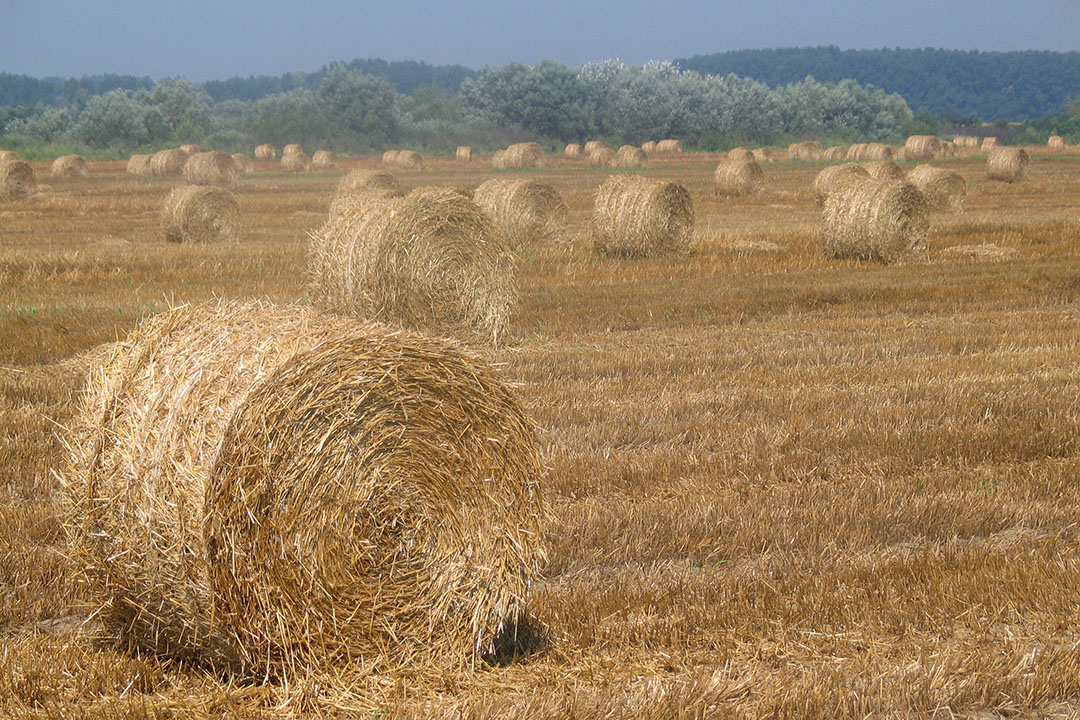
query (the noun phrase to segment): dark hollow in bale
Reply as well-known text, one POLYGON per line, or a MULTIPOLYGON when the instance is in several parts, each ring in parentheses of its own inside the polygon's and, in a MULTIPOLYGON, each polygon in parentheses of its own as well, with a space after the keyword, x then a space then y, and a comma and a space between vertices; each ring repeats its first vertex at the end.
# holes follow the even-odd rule
POLYGON ((999 180, 1011 183, 1024 181, 1029 163, 1029 156, 1023 148, 1016 147, 1000 146, 995 145, 989 149, 987 160, 987 178, 995 180, 999 180))
POLYGON ((173 189, 165 200, 162 213, 162 225, 166 240, 174 242, 198 242, 235 241, 239 239, 239 207, 232 193, 220 187, 189 185, 173 189))
POLYGON ((32 195, 37 188, 36 176, 30 164, 22 160, 17 159, 13 160, 0 160, 0 201, 7 201, 21 199, 32 195))
POLYGON ((729 196, 740 196, 761 193, 765 187, 765 173, 750 153, 750 159, 722 159, 714 172, 714 189, 717 194, 729 196))
POLYGON ((219 186, 225 186, 235 184, 239 177, 239 169, 231 155, 222 151, 212 151, 204 153, 200 152, 189 156, 183 168, 182 175, 187 182, 194 185, 219 186))
POLYGON ((590 223, 590 230, 596 252, 631 257, 653 257, 687 250, 693 230, 694 212, 692 200, 686 188, 677 183, 652 180, 637 175, 613 175, 597 191, 590 223))
POLYGON ((885 263, 926 258, 929 226, 927 200, 916 187, 906 182, 873 180, 868 178, 861 183, 846 183, 829 194, 822 214, 822 239, 826 254, 831 257, 875 260, 885 263))
POLYGON ((534 180, 501 178, 485 181, 473 192, 473 200, 490 215, 501 228, 511 245, 519 247, 568 241, 567 231, 569 216, 568 207, 556 189, 549 184, 534 180))
POLYGON ((952 171, 923 164, 919 164, 908 173, 908 180, 919 189, 927 199, 928 205, 931 209, 942 209, 961 210, 967 193, 967 183, 961 175, 952 171))
POLYGON ((869 179, 869 174, 865 168, 856 164, 843 164, 824 168, 817 175, 813 183, 813 191, 817 205, 823 205, 830 194, 847 183, 862 183, 869 179))

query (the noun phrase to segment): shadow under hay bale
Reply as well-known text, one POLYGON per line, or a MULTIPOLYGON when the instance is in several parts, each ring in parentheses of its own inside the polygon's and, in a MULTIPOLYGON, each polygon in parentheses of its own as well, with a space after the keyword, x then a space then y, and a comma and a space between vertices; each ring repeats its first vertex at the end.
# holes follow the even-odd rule
POLYGON ((33 194, 37 188, 36 176, 32 167, 28 162, 17 159, 12 160, 0 160, 0 201, 10 201, 24 198, 33 194))
POLYGON ((740 196, 761 193, 765 187, 765 175, 761 167, 753 158, 752 153, 749 153, 750 157, 741 159, 722 158, 714 172, 714 189, 717 194, 729 196, 740 196))
POLYGON ((823 168, 815 177, 812 188, 815 196, 815 200, 818 205, 824 205, 829 195, 849 183, 860 184, 865 182, 871 177, 863 166, 855 164, 843 164, 823 168))
POLYGON ((994 146, 989 149, 987 160, 987 175, 988 179, 1004 181, 1010 183, 1019 182, 1025 179, 1029 162, 1029 156, 1023 148, 1002 146, 994 146))
POLYGON ((140 177, 152 176, 151 161, 151 156, 144 154, 133 154, 129 159, 125 168, 126 173, 140 177))
POLYGON ((167 149, 154 153, 151 157, 150 163, 151 171, 154 176, 160 176, 177 175, 181 174, 184 166, 188 158, 188 154, 179 149, 167 149))
POLYGON ((58 157, 51 163, 51 176, 55 178, 77 178, 86 177, 88 173, 87 161, 81 155, 67 155, 58 157))
POLYGON ((686 188, 676 183, 650 180, 638 175, 613 175, 597 191, 590 223, 590 231, 596 252, 629 257, 652 257, 684 251, 688 249, 694 223, 694 212, 692 200, 686 188))
POLYGON ((522 247, 567 241, 569 210, 558 191, 551 185, 539 181, 520 179, 492 179, 481 184, 474 192, 473 199, 481 208, 488 212, 502 230, 512 246, 522 247))
POLYGON ((166 241, 190 243, 239 240, 239 207, 232 193, 220 187, 188 185, 174 189, 166 198, 162 213, 162 224, 166 241))
POLYGON ((967 192, 967 184, 963 177, 955 172, 923 164, 919 164, 908 173, 908 180, 919 189, 927 199, 928 205, 931 209, 947 209, 958 211, 962 209, 967 192))
POLYGON ((515 304, 514 259, 504 235, 483 209, 455 190, 422 187, 401 198, 357 198, 358 210, 345 210, 330 217, 326 225, 312 235, 310 246, 310 294, 314 304, 335 312, 396 324, 411 329, 449 335, 479 343, 497 345, 505 334, 510 315, 515 304))
POLYGON ((182 175, 187 182, 193 185, 218 186, 225 186, 235 184, 239 178, 240 171, 232 156, 222 151, 199 152, 189 156, 183 167, 182 175))
POLYGON ((929 226, 927 201, 919 190, 907 182, 874 180, 869 178, 860 183, 847 183, 830 193, 825 203, 822 218, 822 239, 826 255, 836 258, 852 258, 890 263, 902 260, 926 259, 929 226))
POLYGON ((254 155, 256 160, 268 160, 272 161, 277 159, 277 153, 275 147, 269 144, 260 144, 255 148, 254 155))
POLYGON ((499 651, 504 632, 520 623, 528 588, 545 559, 539 541, 544 518, 537 434, 507 386, 485 362, 453 343, 318 314, 308 309, 225 302, 213 305, 177 308, 144 321, 112 354, 97 362, 70 441, 73 463, 65 484, 72 504, 68 531, 98 607, 97 620, 128 647, 263 677, 287 677, 358 660, 382 670, 421 658, 457 668, 499 651))

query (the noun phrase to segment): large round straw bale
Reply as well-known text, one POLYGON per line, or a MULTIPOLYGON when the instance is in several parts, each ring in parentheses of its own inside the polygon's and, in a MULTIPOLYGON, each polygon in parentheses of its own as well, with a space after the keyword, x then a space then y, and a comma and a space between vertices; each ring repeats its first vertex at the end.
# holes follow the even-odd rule
POLYGON ((55 178, 63 178, 86 177, 88 173, 87 163, 84 157, 75 154, 58 157, 51 163, 51 176, 55 178))
POLYGON ((242 153, 236 153, 231 156, 236 166, 238 171, 242 176, 254 172, 254 163, 252 159, 242 153))
POLYGON ((694 208, 689 192, 681 184, 648 179, 635 175, 613 175, 597 190, 590 225, 590 229, 596 251, 605 254, 614 254, 632 257, 648 257, 683 251, 688 248, 694 225, 694 208))
POLYGON ((522 247, 548 243, 566 241, 569 212, 567 205, 556 189, 549 184, 534 180, 497 178, 482 183, 473 194, 473 201, 491 215, 512 246, 522 247))
POLYGON ((863 166, 855 164, 842 164, 823 168, 817 175, 813 183, 813 191, 818 205, 823 205, 830 194, 846 184, 851 183, 859 184, 864 183, 870 178, 869 174, 863 166))
POLYGON ((339 157, 334 152, 325 150, 320 150, 315 152, 311 159, 310 166, 311 170, 317 170, 330 171, 335 169, 339 157))
POLYGON ((614 166, 616 158, 616 152, 605 147, 596 149, 592 152, 587 154, 586 159, 586 164, 590 167, 610 167, 614 166))
POLYGON ((183 177, 189 183, 195 185, 230 185, 237 182, 239 175, 239 169, 231 155, 222 151, 199 152, 189 156, 183 168, 183 177))
POLYGON ((469 162, 472 158, 472 146, 457 146, 455 153, 455 159, 464 162, 469 162))
POLYGON ((0 150, 0 162, 5 161, 12 161, 20 159, 17 153, 13 151, 7 150, 0 150))
POLYGON ((363 200, 358 212, 334 214, 321 229, 313 233, 310 248, 311 297, 316 304, 333 311, 396 324, 412 329, 447 334, 481 343, 497 344, 505 332, 515 300, 513 257, 503 233, 483 209, 463 195, 450 189, 422 188, 400 198, 363 200))
POLYGON ((307 170, 310 165, 310 158, 302 151, 293 151, 291 152, 283 153, 280 161, 280 165, 283 170, 287 172, 302 172, 307 170))
POLYGON ((788 158, 793 161, 812 162, 816 162, 821 160, 825 149, 819 141, 803 141, 805 142, 793 143, 788 148, 788 158))
POLYGON ((189 155, 197 154, 202 152, 200 146, 196 144, 184 144, 186 145, 181 145, 179 149, 183 151, 189 155))
POLYGON ((189 185, 176 188, 166 197, 162 214, 162 224, 166 240, 177 242, 195 242, 234 241, 239 239, 239 207, 232 193, 220 187, 189 185))
POLYGON ((645 141, 641 146, 642 150, 649 154, 657 152, 657 141, 645 141))
POLYGON ((1065 148, 1068 146, 1066 141, 1063 136, 1055 135, 1051 135, 1048 140, 1048 147, 1055 148, 1065 148))
POLYGON ((657 142, 656 152, 661 153, 683 153, 683 147, 681 141, 677 139, 664 139, 657 142))
POLYGON ((505 153, 502 157, 502 169, 516 169, 543 166, 544 154, 542 147, 536 142, 514 143, 506 148, 505 153))
POLYGON ((997 138, 993 136, 987 136, 989 137, 984 137, 979 147, 980 147, 981 152, 988 153, 992 148, 997 147, 998 143, 997 138))
POLYGON ((904 148, 906 159, 932 159, 937 155, 940 148, 940 141, 936 136, 926 135, 914 135, 907 138, 904 148))
POLYGON ((887 264, 902 259, 920 259, 926 256, 929 225, 926 199, 919 190, 907 182, 867 179, 862 182, 845 183, 830 193, 825 203, 822 220, 822 236, 826 255, 837 258, 873 259, 887 264))
POLYGON ((188 158, 188 154, 178 148, 176 149, 168 149, 156 152, 151 156, 150 165, 152 174, 156 176, 177 175, 181 173, 188 158))
POLYGON ((585 153, 581 145, 577 143, 570 143, 565 146, 564 153, 565 157, 573 159, 580 159, 584 157, 585 153))
POLYGON ((288 154, 295 153, 303 153, 302 145, 295 143, 287 144, 283 147, 282 154, 283 156, 288 154))
POLYGON ((822 154, 822 159, 826 161, 836 161, 845 160, 847 157, 848 148, 841 146, 834 146, 825 149, 822 154))
POLYGON ((626 168, 641 167, 647 163, 647 156, 645 152, 638 147, 629 145, 623 145, 616 152, 613 165, 616 167, 626 168))
POLYGON ((35 174, 29 162, 17 159, 12 160, 0 160, 0 201, 6 201, 19 199, 30 196, 36 189, 37 183, 35 174))
POLYGON ((880 143, 870 143, 865 146, 864 155, 861 159, 868 161, 884 161, 891 160, 894 155, 893 147, 880 143))
POLYGON ((987 159, 987 175, 989 179, 1006 181, 1010 183, 1022 181, 1025 177, 1029 161, 1029 156, 1023 148, 1002 146, 995 146, 990 149, 987 159))
POLYGON ((141 177, 152 175, 151 162, 151 156, 146 154, 132 154, 126 165, 126 173, 141 177))
POLYGON ((891 160, 885 161, 865 163, 861 165, 868 173, 873 178, 881 180, 885 179, 900 180, 905 179, 906 174, 902 167, 896 162, 891 160))
POLYGON ((926 198, 928 205, 931 209, 947 209, 958 210, 962 209, 967 191, 966 180, 958 173, 924 164, 919 164, 908 173, 908 180, 919 189, 926 198))
POLYGON ((260 144, 255 149, 254 154, 256 160, 277 160, 277 153, 275 147, 270 144, 260 144))
POLYGON ((717 194, 731 196, 739 196, 759 193, 765 188, 765 175, 759 164, 753 158, 751 153, 749 159, 722 159, 714 172, 714 188, 717 194))
POLYGON ((68 530, 106 631, 129 647, 257 676, 285 677, 358 661, 380 670, 428 657, 444 667, 465 667, 492 648, 502 629, 514 625, 545 557, 539 540, 546 513, 541 494, 539 448, 535 429, 508 387, 485 361, 455 343, 296 308, 224 301, 216 305, 185 306, 151 317, 95 365, 69 441, 73 461, 65 483, 71 508, 68 530))
POLYGON ((605 148, 605 144, 601 141, 595 140, 585 142, 584 151, 586 155, 588 155, 595 151, 605 148))

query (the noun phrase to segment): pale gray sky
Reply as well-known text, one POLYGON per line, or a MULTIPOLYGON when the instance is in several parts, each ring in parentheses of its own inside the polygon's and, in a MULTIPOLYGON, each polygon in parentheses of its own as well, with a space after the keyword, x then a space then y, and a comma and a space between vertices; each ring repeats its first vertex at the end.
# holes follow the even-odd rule
POLYGON ((1080 0, 979 0, 876 2, 864 0, 825 0, 797 3, 775 0, 674 0, 670 2, 563 0, 527 4, 496 0, 458 2, 309 0, 305 2, 256 2, 252 0, 100 0, 0 0, 0 71, 44 77, 106 73, 148 75, 153 78, 182 75, 194 81, 315 69, 333 61, 367 58, 481 66, 552 59, 572 66, 615 56, 630 64, 737 49, 829 45, 845 48, 920 47, 991 50, 1080 50, 1080 0))

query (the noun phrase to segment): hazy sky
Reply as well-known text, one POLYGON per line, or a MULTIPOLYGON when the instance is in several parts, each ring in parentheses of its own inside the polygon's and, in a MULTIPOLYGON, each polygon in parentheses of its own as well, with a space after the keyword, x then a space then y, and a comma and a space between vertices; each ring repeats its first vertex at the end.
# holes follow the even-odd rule
POLYGON ((1080 50, 1080 0, 974 0, 930 1, 825 0, 797 2, 774 0, 674 0, 670 2, 563 0, 525 4, 498 0, 459 2, 309 0, 305 2, 255 2, 251 0, 99 0, 0 0, 0 71, 44 77, 106 73, 148 75, 154 79, 182 74, 193 81, 316 69, 329 62, 359 58, 425 61, 432 64, 501 65, 515 61, 533 64, 548 58, 573 66, 615 56, 630 64, 743 48, 837 45, 842 48, 916 47, 993 50, 1080 50))

